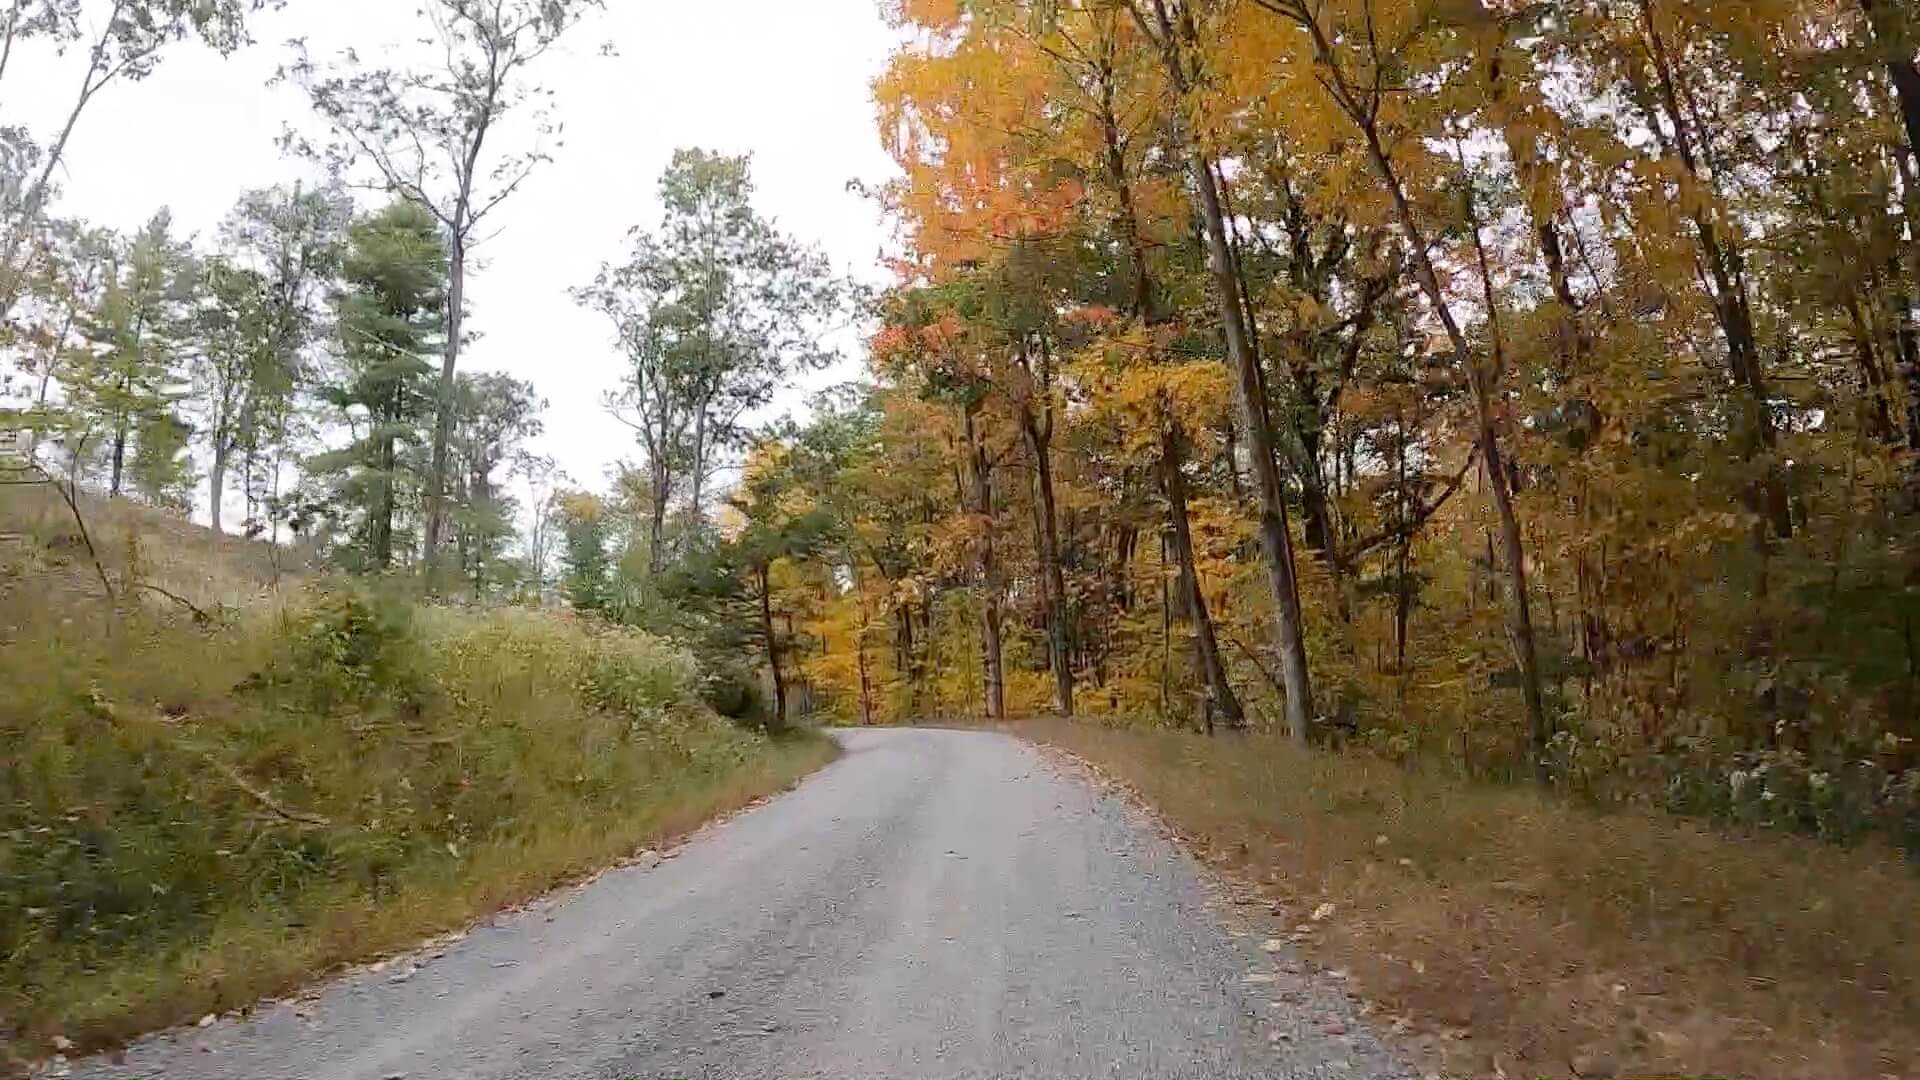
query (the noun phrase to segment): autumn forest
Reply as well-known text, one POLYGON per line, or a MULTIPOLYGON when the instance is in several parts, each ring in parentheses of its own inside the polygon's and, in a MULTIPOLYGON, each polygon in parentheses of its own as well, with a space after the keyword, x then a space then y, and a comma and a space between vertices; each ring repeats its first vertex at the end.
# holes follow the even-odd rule
POLYGON ((1920 951, 1911 932, 1920 837, 1920 7, 1907 0, 876 0, 651 6, 584 0, 369 1, 352 20, 306 0, 0 0, 0 497, 0 1076, 125 1074, 198 1076, 260 1068, 317 1074, 790 1075, 805 1061, 876 1077, 934 1061, 956 1074, 1162 1075, 1894 1077, 1920 1075, 1920 951), (146 171, 133 105, 259 92, 279 138, 221 137, 146 171), (174 166, 220 198, 161 209, 174 166), (708 80, 657 101, 682 62, 708 80), (62 71, 53 112, 21 108, 62 71))
POLYGON ((1912 842, 1920 808, 1917 525, 1920 518, 1920 89, 1914 12, 1889 2, 1377 3, 1363 0, 906 0, 896 14, 908 38, 877 87, 881 134, 905 175, 880 193, 904 246, 871 343, 873 385, 827 402, 805 427, 756 445, 735 509, 755 544, 766 663, 815 710, 852 722, 1059 712, 1205 730, 1286 730, 1300 745, 1353 744, 1482 776, 1530 777, 1594 795, 1848 835, 1883 828, 1912 842))

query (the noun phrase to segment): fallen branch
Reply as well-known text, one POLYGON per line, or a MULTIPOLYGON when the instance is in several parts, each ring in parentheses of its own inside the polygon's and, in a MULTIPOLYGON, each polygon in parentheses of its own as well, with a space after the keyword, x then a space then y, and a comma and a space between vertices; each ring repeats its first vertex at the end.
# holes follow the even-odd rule
POLYGON ((287 820, 302 824, 325 827, 331 825, 330 819, 320 815, 303 812, 286 807, 270 794, 254 785, 233 766, 219 760, 210 754, 202 754, 206 761, 220 771, 238 788, 270 811, 287 820))
POLYGON ((160 586, 145 581, 134 581, 133 586, 159 595, 187 609, 193 616, 197 624, 204 626, 211 626, 217 621, 214 617, 185 598, 160 586))
POLYGON ((101 562, 73 492, 36 461, 29 468, 40 477, 42 482, 53 488, 60 496, 69 509, 109 603, 117 602, 117 597, 105 568, 101 562))
POLYGON ((1222 634, 1250 660, 1266 679, 1275 691, 1284 697, 1285 691, 1284 685, 1262 661, 1257 652, 1248 646, 1229 629, 1216 624, 1216 630, 1222 634))

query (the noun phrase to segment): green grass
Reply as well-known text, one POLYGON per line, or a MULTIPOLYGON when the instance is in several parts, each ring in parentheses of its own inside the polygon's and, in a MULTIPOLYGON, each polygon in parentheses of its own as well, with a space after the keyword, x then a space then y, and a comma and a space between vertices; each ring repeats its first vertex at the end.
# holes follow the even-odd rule
POLYGON ((221 626, 203 628, 169 602, 108 604, 85 586, 92 570, 29 551, 0 561, 0 847, 0 1069, 46 1053, 58 1034, 87 1049, 289 990, 338 965, 382 954, 525 899, 792 783, 832 756, 830 741, 807 733, 777 741, 723 722, 701 703, 702 674, 687 653, 650 636, 544 612, 423 610, 402 599, 339 586, 314 586, 249 607, 221 626))
POLYGON ((1470 784, 1353 754, 1299 753, 1275 737, 1219 737, 1037 720, 1017 730, 1082 756, 1147 798, 1203 853, 1279 904, 1286 929, 1305 923, 1307 947, 1340 967, 1379 1008, 1431 1031, 1472 1032, 1469 1041, 1441 1040, 1450 1075, 1570 1077, 1573 1058, 1606 1057, 1626 1075, 1708 1075, 1772 1080, 1920 1075, 1920 934, 1920 875, 1895 852, 1870 846, 1847 851, 1804 838, 1729 833, 1653 812, 1602 813, 1531 789, 1470 784), (1308 917, 1324 903, 1334 911, 1323 923, 1308 917))

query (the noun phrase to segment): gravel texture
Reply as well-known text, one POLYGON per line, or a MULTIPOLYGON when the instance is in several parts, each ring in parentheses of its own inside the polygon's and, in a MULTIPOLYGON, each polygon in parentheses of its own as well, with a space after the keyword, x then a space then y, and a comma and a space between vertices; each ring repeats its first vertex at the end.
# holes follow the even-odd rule
POLYGON ((1288 951, 1265 952, 1262 934, 1229 929, 1202 870, 1123 800, 1101 792, 1080 772, 1007 735, 902 728, 838 732, 846 754, 791 793, 701 833, 667 859, 646 859, 471 930, 464 938, 335 981, 308 999, 157 1036, 129 1048, 118 1063, 98 1058, 72 1063, 73 1077, 346 1080, 830 1078, 1248 1078, 1398 1080, 1416 1075, 1359 1013, 1337 977, 1315 974, 1288 951))

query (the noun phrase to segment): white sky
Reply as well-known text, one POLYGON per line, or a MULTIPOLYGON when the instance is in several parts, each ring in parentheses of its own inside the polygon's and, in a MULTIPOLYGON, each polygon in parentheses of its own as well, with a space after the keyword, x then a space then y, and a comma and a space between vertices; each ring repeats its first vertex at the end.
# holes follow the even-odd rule
MULTIPOLYGON (((554 91, 565 140, 555 158, 489 220, 499 234, 478 251, 470 326, 483 336, 462 357, 463 370, 501 370, 532 381, 550 403, 540 447, 584 486, 600 487, 608 464, 636 454, 630 432, 602 411, 602 394, 618 384, 622 363, 604 319, 573 305, 567 290, 590 280, 603 261, 621 259, 630 226, 657 224, 656 180, 676 148, 692 146, 753 155, 758 207, 792 235, 823 246, 839 269, 875 281, 886 233, 874 204, 847 190, 848 180, 880 181, 893 173, 876 135, 869 88, 896 40, 871 0, 610 0, 541 61, 530 78, 554 91), (600 56, 601 42, 614 42, 618 57, 600 56)), ((298 179, 311 170, 281 155, 274 141, 287 120, 306 122, 311 114, 297 88, 266 86, 293 36, 306 36, 317 61, 350 44, 367 58, 420 35, 410 0, 290 0, 284 11, 256 16, 251 28, 257 44, 225 59, 194 42, 171 47, 156 73, 141 83, 115 84, 90 106, 68 150, 56 213, 123 229, 135 229, 161 206, 171 207, 178 230, 211 244, 216 227, 242 190, 298 179)), ((0 106, 0 121, 27 124, 44 145, 70 105, 83 58, 17 55, 0 106)), ((858 376, 852 361, 807 381, 815 388, 858 376)), ((787 394, 776 411, 797 408, 807 395, 804 387, 787 394)))

